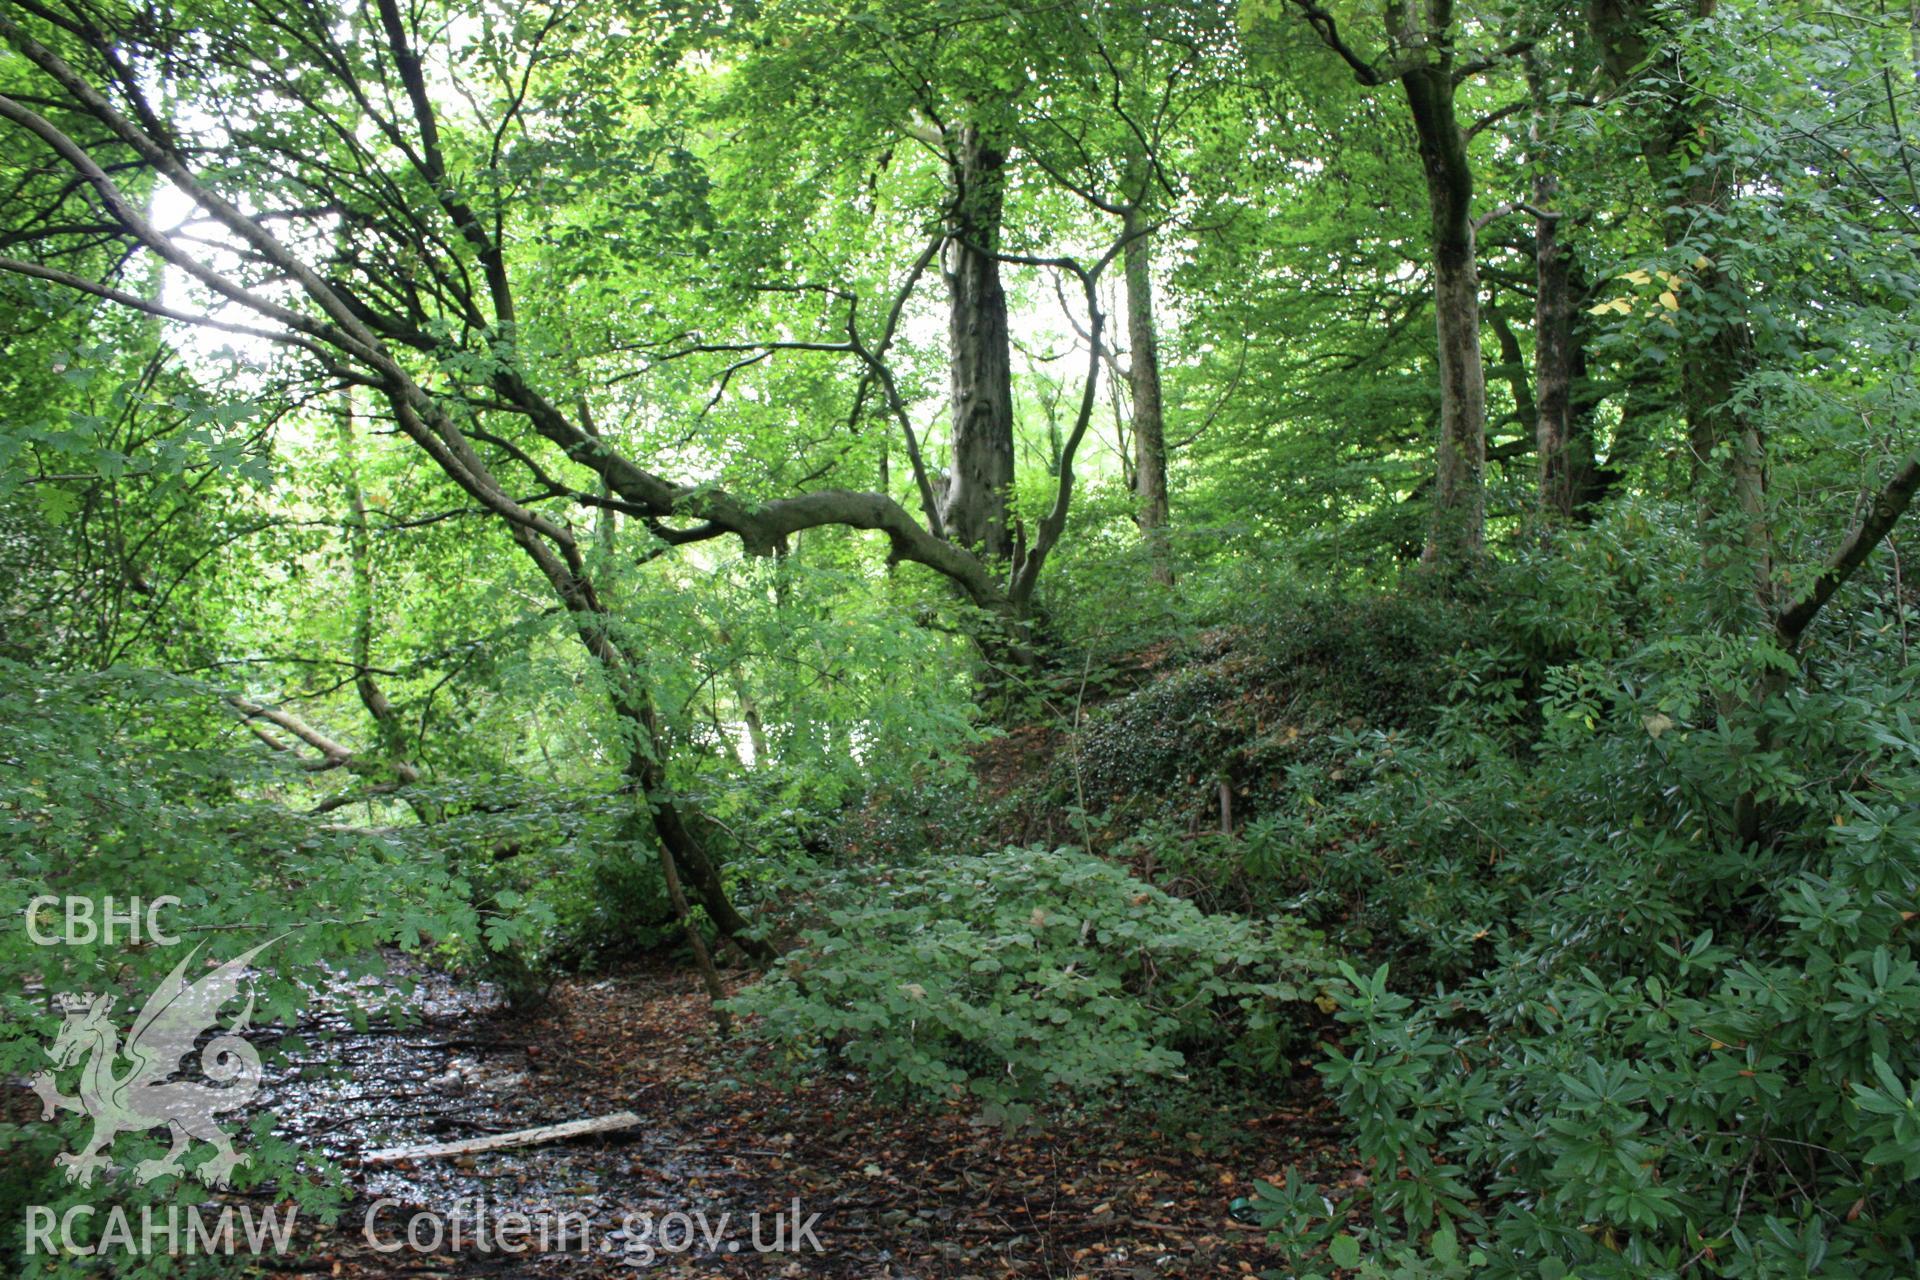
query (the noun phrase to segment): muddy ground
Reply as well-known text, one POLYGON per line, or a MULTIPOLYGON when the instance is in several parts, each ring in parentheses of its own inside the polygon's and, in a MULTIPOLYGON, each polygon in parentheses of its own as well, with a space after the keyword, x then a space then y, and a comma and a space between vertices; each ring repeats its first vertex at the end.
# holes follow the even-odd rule
POLYGON ((1095 1111, 1014 1136, 956 1114, 928 1114, 870 1102, 858 1076, 838 1075, 797 1090, 765 1075, 766 1047, 714 1039, 704 998, 691 974, 646 966, 610 977, 563 981, 538 1013, 510 1012, 479 991, 427 974, 413 998, 414 1019, 356 1030, 335 1012, 302 1030, 334 1034, 259 1100, 279 1117, 278 1135, 334 1159, 347 1173, 355 1198, 334 1228, 302 1224, 300 1263, 278 1265, 273 1276, 412 1276, 1069 1277, 1174 1277, 1254 1274, 1278 1262, 1263 1233, 1234 1220, 1229 1208, 1257 1176, 1274 1177, 1293 1167, 1323 1183, 1355 1178, 1326 1107, 1304 1083, 1292 1102, 1264 1111, 1095 1111), (644 1120, 628 1131, 537 1147, 369 1166, 359 1157, 378 1148, 461 1139, 628 1110, 644 1120))

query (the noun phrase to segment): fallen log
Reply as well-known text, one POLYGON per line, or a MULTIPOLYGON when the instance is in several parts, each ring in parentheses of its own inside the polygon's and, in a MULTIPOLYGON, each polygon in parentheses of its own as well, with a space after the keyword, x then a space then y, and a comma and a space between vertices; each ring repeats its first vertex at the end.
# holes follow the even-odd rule
POLYGON ((458 1141, 387 1148, 366 1153, 361 1156, 361 1165, 389 1164, 399 1161, 439 1158, 538 1145, 635 1127, 643 1122, 639 1116, 629 1111, 621 1111, 603 1117, 573 1121, 458 1141))

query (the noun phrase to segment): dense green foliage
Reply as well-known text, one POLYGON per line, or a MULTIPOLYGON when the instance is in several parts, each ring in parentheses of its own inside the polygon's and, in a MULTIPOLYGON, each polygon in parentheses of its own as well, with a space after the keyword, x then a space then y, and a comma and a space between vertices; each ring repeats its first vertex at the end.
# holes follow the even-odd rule
MULTIPOLYGON (((287 1034, 320 986, 404 951, 536 1002, 556 978, 668 949, 723 995, 713 959, 744 971, 707 1053, 773 1062, 791 1080, 850 1070, 890 1102, 1040 1126, 1097 1100, 1333 1098, 1366 1176, 1326 1189, 1274 1168, 1248 1204, 1292 1275, 1909 1278, 1920 1273, 1920 683, 1908 507, 1920 485, 1920 6, 1687 0, 987 4, 986 0, 367 4, 0 0, 0 1003, 0 1075, 40 1072, 63 994, 110 991, 135 1004, 175 962, 166 946, 35 946, 22 926, 33 897, 180 899, 169 920, 223 957, 270 936, 255 1022, 271 1069, 308 1050, 287 1034)), ((7 1111, 0 1267, 104 1275, 111 1264, 21 1255, 19 1205, 199 1197, 198 1183, 69 1185, 51 1161, 86 1125, 7 1111)), ((339 1177, 258 1117, 240 1189, 335 1204, 339 1177)), ((117 1165, 161 1146, 130 1135, 117 1165)))
MULTIPOLYGON (((1920 978, 1910 940, 1920 856, 1920 738, 1912 719, 1918 669, 1887 643, 1900 620, 1878 611, 1861 615, 1856 660, 1826 668, 1771 708, 1774 749, 1765 755, 1711 725, 1711 692, 1744 674, 1715 642, 1678 641, 1657 565, 1619 563, 1596 601, 1595 582, 1557 558, 1524 565, 1512 646, 1485 652, 1431 734, 1355 737, 1347 766, 1363 781, 1325 799, 1295 847, 1331 851, 1306 899, 1365 897, 1354 950, 1392 958, 1371 976, 1347 970, 1354 991, 1339 1015, 1355 1032, 1323 1069, 1381 1174, 1357 1205, 1383 1253, 1442 1224, 1477 1245, 1488 1274, 1676 1274, 1711 1251, 1725 1275, 1904 1275, 1914 1268, 1914 1076, 1920 1069, 1920 978), (1572 617, 1583 598, 1598 604, 1568 660, 1521 679, 1541 637, 1526 616, 1544 604, 1572 617), (1773 796, 1778 827, 1761 848, 1730 846, 1721 830, 1735 798, 1751 786, 1773 796)), ((1264 1192, 1272 1215, 1306 1243, 1344 1228, 1307 1187, 1282 1185, 1264 1192)), ((1595 549, 1615 545, 1605 526, 1582 538, 1595 549)))
POLYGON ((1030 1119, 1033 1103, 1064 1093, 1085 1096, 1182 1072, 1189 1052, 1226 1053, 1243 1071, 1272 1071, 1280 1064, 1331 969, 1316 937, 1285 922, 1265 924, 1205 913, 1081 851, 1010 848, 985 855, 940 858, 932 867, 899 869, 882 884, 825 886, 820 922, 770 975, 733 1003, 742 1012, 762 1015, 766 1030, 801 1052, 829 1047, 867 1070, 874 1086, 910 1099, 984 1099, 995 1118, 1030 1119))
MULTIPOLYGON (((252 1005, 258 1025, 284 1025, 310 995, 303 978, 325 959, 344 977, 366 973, 381 944, 473 937, 478 925, 461 883, 438 864, 413 858, 403 844, 369 832, 320 830, 272 799, 287 775, 224 744, 204 685, 155 673, 112 669, 87 675, 37 672, 0 658, 0 718, 9 728, 0 768, 0 823, 8 864, 0 904, 12 924, 0 937, 0 962, 8 976, 0 1068, 14 1082, 44 1069, 49 995, 98 989, 108 972, 144 996, 179 958, 170 948, 128 944, 127 930, 152 922, 194 947, 236 936, 272 943, 275 960, 252 1005), (61 902, 34 907, 34 931, 27 929, 30 899, 44 895, 93 899, 97 909, 72 946, 42 946, 36 939, 68 933, 61 902), (179 904, 134 926, 121 921, 117 937, 101 936, 107 911, 172 896, 179 904)), ((58 1123, 7 1124, 7 1151, 5 1248, 18 1254, 26 1204, 45 1204, 59 1214, 98 1195, 50 1177, 56 1153, 76 1148, 90 1127, 85 1117, 62 1115, 58 1123)), ((338 1203, 338 1177, 271 1132, 271 1119, 262 1115, 253 1129, 252 1163, 236 1172, 235 1186, 273 1186, 308 1209, 330 1213, 338 1203)), ((114 1202, 129 1205, 204 1202, 207 1192, 196 1183, 161 1183, 117 1191, 114 1202)), ((130 1160, 156 1156, 167 1147, 164 1132, 124 1140, 119 1155, 130 1160)), ((166 1274, 172 1263, 163 1257, 127 1262, 118 1275, 166 1274)), ((296 1038, 280 1037, 281 1054, 303 1051, 296 1038)), ((41 1255, 23 1273, 59 1262, 41 1255)))

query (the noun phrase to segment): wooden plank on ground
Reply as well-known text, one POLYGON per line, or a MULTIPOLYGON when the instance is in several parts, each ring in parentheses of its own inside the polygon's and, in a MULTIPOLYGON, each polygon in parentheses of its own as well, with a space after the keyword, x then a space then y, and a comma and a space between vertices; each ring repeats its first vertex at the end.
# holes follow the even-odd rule
POLYGON ((363 1165, 385 1164, 405 1160, 429 1159, 538 1145, 635 1127, 643 1122, 639 1116, 629 1111, 621 1111, 602 1117, 579 1120, 458 1141, 387 1148, 366 1153, 360 1158, 363 1165))

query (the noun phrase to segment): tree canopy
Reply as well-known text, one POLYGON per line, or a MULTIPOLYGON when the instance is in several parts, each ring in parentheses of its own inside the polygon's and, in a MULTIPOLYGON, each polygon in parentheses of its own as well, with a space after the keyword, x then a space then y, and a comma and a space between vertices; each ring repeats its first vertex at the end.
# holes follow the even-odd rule
MULTIPOLYGON (((1373 1177, 1337 1193, 1274 1177, 1238 1207, 1297 1276, 1913 1276, 1920 1172, 1920 768, 1908 512, 1920 483, 1920 5, 1692 0, 1170 0, 756 0, 742 4, 437 0, 0 0, 0 721, 6 911, 46 898, 176 895, 199 929, 289 933, 264 1009, 294 1018, 328 965, 349 975, 399 953, 500 983, 516 1000, 649 947, 684 954, 714 1002, 713 1055, 778 1042, 799 1074, 838 1062, 902 1106, 970 1108, 1013 1128, 1172 1080, 1250 1098, 1312 1078, 1373 1177)), ((46 948, 6 933, 7 1073, 39 1070, 58 991, 149 985, 175 963, 164 949, 46 948)), ((339 1173, 269 1139, 248 1178, 321 1203, 339 1173)), ((47 1170, 59 1132, 19 1125, 5 1138, 47 1170)))

